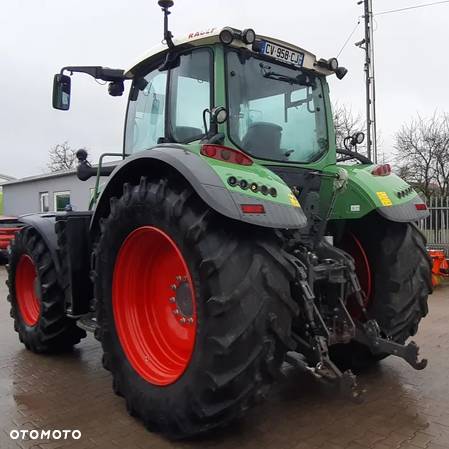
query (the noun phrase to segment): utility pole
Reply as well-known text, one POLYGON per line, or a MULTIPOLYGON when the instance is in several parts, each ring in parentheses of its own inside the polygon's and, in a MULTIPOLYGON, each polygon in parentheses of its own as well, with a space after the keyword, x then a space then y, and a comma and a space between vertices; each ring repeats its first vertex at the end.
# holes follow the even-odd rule
POLYGON ((367 157, 377 164, 377 141, 376 118, 375 95, 374 53, 373 24, 372 0, 360 0, 358 4, 364 4, 365 39, 355 44, 365 50, 365 64, 364 68, 365 72, 366 92, 366 116, 367 138, 367 157))

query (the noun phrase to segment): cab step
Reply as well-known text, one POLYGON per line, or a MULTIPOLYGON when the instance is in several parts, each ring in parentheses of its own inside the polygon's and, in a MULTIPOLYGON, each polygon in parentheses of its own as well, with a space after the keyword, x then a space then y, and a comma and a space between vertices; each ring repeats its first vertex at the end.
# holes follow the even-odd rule
POLYGON ((96 318, 93 314, 89 314, 84 316, 77 320, 77 326, 86 331, 86 332, 90 332, 94 333, 98 326, 96 318))

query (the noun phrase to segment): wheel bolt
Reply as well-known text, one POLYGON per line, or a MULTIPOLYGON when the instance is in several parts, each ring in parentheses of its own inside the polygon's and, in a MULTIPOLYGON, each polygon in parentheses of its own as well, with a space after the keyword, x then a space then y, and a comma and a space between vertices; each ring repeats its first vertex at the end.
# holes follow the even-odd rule
POLYGON ((181 317, 179 321, 184 324, 185 322, 186 324, 186 319, 183 317, 181 317))
POLYGON ((183 276, 182 279, 182 281, 187 282, 188 280, 187 276, 183 276))
POLYGON ((174 311, 173 309, 173 314, 175 315, 179 315, 180 313, 179 309, 175 309, 174 311))
POLYGON ((175 297, 170 297, 169 300, 170 303, 175 303, 176 301, 175 297))
POLYGON ((187 320, 188 323, 191 324, 192 324, 194 320, 193 319, 192 317, 189 317, 187 320))
POLYGON ((170 288, 175 291, 177 288, 176 284, 172 284, 170 288))
POLYGON ((176 276, 175 280, 176 278, 176 281, 180 282, 182 279, 183 278, 179 275, 177 276, 176 276))

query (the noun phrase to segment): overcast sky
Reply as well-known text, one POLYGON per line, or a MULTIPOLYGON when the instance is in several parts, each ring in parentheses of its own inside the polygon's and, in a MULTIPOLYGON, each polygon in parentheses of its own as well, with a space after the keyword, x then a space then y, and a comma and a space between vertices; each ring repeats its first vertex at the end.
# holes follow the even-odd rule
MULTIPOLYGON (((45 172, 49 147, 67 140, 73 148, 87 147, 95 160, 101 152, 121 151, 126 96, 115 98, 108 96, 106 86, 100 86, 91 78, 83 75, 75 76, 72 82, 72 108, 67 113, 51 109, 52 75, 65 65, 103 65, 116 68, 127 68, 145 51, 162 39, 162 14, 155 0, 11 0, 2 2, 0 18, 0 172, 18 177, 45 172)), ((426 117, 436 110, 449 112, 449 3, 436 6, 377 17, 375 34, 378 122, 383 148, 388 153, 391 149, 395 131, 419 112, 426 117)), ((362 5, 357 6, 357 0, 276 1, 272 0, 176 0, 169 26, 176 36, 218 25, 230 25, 239 28, 252 27, 259 33, 279 38, 296 44, 321 57, 335 56, 362 14, 362 5)), ((364 113, 364 93, 363 52, 352 44, 363 37, 362 22, 339 59, 350 71, 342 82, 333 77, 329 78, 332 100, 350 106, 354 112, 364 113)), ((425 3, 431 0, 373 0, 375 12, 425 3)))

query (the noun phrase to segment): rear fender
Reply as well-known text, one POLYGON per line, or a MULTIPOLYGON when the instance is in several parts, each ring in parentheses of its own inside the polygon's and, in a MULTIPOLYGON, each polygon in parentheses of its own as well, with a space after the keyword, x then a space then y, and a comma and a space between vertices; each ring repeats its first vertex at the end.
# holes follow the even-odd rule
MULTIPOLYGON (((363 217, 375 210, 380 215, 389 221, 400 222, 415 222, 427 217, 429 213, 427 209, 423 210, 417 204, 423 205, 423 201, 414 189, 405 181, 394 174, 386 176, 374 176, 371 172, 375 165, 355 165, 353 166, 340 166, 348 171, 348 183, 346 189, 338 195, 331 219, 358 219, 363 217)), ((331 190, 328 183, 326 190, 331 190)))
MULTIPOLYGON (((221 215, 240 221, 265 227, 274 228, 302 228, 306 223, 306 217, 300 207, 294 207, 290 204, 283 204, 263 198, 257 198, 237 189, 233 191, 226 186, 223 180, 211 166, 199 155, 191 151, 187 151, 182 145, 160 145, 150 150, 143 151, 127 158, 119 165, 115 169, 109 177, 107 182, 100 195, 91 224, 91 232, 96 233, 98 229, 98 224, 101 217, 105 217, 109 214, 111 197, 118 197, 122 195, 124 183, 138 184, 142 175, 154 179, 173 174, 177 174, 187 182, 205 203, 221 215), (240 204, 264 204, 265 214, 244 214, 241 210, 240 204)), ((279 189, 291 190, 268 169, 260 167, 260 170, 266 170, 267 176, 272 176, 279 189)))

